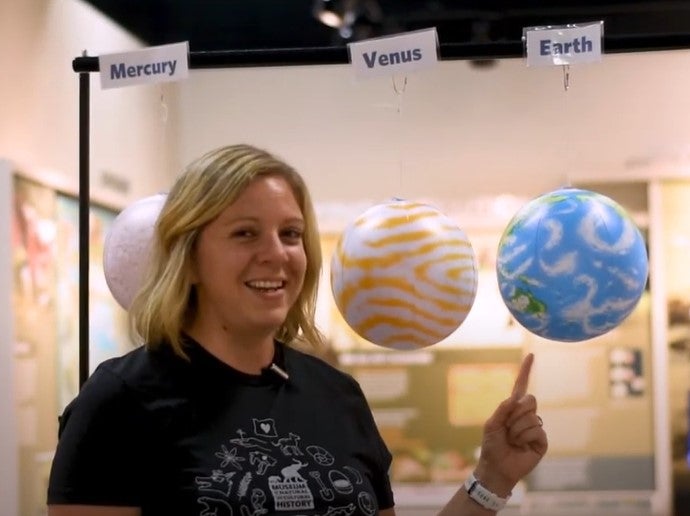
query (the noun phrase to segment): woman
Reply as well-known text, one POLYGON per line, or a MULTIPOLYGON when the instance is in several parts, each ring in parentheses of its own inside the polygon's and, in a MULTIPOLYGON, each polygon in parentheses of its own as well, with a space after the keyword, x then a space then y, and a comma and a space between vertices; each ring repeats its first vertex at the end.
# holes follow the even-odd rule
MULTIPOLYGON (((130 310, 135 335, 146 345, 100 365, 62 416, 59 442, 51 472, 48 494, 49 516, 228 515, 394 515, 394 502, 388 475, 392 457, 376 428, 362 391, 351 377, 297 348, 320 345, 323 341, 313 321, 321 260, 319 236, 312 203, 303 179, 289 165, 254 147, 239 145, 213 150, 192 163, 172 188, 158 219, 151 271, 130 310)), ((481 456, 473 479, 460 488, 440 514, 469 516, 493 514, 516 483, 534 468, 548 448, 546 436, 536 413, 536 400, 525 391, 533 356, 526 356, 512 394, 485 424, 481 456)))

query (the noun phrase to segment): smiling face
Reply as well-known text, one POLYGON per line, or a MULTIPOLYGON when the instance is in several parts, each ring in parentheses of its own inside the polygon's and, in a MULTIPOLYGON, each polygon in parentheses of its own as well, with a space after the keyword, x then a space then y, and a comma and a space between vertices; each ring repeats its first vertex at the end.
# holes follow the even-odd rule
POLYGON ((286 319, 288 312, 298 298, 303 285, 307 263, 303 240, 305 225, 303 216, 290 186, 284 178, 276 175, 259 177, 252 181, 242 193, 200 232, 195 248, 192 275, 197 297, 197 311, 192 326, 195 333, 205 334, 222 332, 231 336, 271 338, 286 319))

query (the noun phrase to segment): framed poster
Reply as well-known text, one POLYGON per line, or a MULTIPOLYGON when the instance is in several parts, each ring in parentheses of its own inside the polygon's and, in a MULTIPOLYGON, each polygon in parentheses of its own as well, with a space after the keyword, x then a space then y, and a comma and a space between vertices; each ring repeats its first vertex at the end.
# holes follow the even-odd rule
MULTIPOLYGON (((56 248, 56 288, 61 301, 56 305, 58 390, 60 412, 78 392, 79 372, 78 326, 79 322, 79 244, 78 223, 79 211, 78 200, 71 196, 58 194, 56 200, 57 243, 56 248)), ((114 211, 98 206, 92 206, 90 215, 89 298, 89 330, 90 356, 89 365, 90 373, 104 360, 119 355, 131 349, 128 328, 127 314, 114 299, 106 284, 103 267, 103 257, 105 237, 116 215, 114 211)))
MULTIPOLYGON (((45 492, 50 465, 57 441, 57 417, 78 392, 78 287, 79 283, 78 220, 78 199, 13 171, 12 179, 12 206, 10 247, 12 270, 12 297, 14 336, 15 399, 17 419, 20 507, 20 514, 39 514, 45 511, 45 492)), ((116 214, 112 210, 92 205, 90 227, 90 337, 91 371, 101 361, 130 349, 126 313, 119 307, 107 288, 103 272, 102 258, 105 235, 116 214)))

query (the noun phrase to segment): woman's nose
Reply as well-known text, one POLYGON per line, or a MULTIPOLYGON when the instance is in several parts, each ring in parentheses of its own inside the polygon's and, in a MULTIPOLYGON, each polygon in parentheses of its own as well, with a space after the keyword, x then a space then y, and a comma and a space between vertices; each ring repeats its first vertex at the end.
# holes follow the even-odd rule
POLYGON ((278 234, 267 234, 261 239, 261 243, 259 251, 259 258, 264 261, 281 260, 286 260, 287 254, 284 243, 278 234))

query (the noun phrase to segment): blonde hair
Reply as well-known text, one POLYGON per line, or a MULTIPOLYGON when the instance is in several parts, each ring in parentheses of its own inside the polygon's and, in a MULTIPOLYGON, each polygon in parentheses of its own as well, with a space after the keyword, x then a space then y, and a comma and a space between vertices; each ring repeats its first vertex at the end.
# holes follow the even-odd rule
POLYGON ((168 194, 155 226, 153 248, 148 273, 129 310, 130 321, 134 339, 152 348, 168 344, 180 356, 187 357, 183 350, 182 337, 185 328, 195 317, 197 308, 195 291, 190 279, 194 245, 202 229, 235 200, 254 179, 261 176, 278 176, 284 178, 292 189, 305 221, 304 244, 307 261, 304 283, 301 292, 275 337, 285 344, 319 348, 323 345, 323 337, 315 325, 314 317, 322 260, 319 234, 313 205, 304 180, 292 167, 265 151, 248 145, 232 145, 212 150, 190 163, 168 194))

